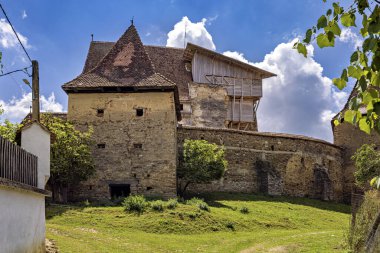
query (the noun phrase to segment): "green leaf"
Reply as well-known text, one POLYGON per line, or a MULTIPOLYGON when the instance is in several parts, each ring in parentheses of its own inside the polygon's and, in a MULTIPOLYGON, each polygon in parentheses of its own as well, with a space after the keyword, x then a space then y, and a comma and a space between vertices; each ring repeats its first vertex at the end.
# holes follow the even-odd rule
POLYGON ((371 80, 371 84, 374 86, 380 86, 380 73, 378 72, 376 73, 372 72, 371 80))
POLYGON ((317 36, 317 43, 320 48, 329 47, 333 47, 335 44, 334 38, 333 37, 331 41, 330 41, 327 34, 324 34, 322 33, 317 36))
POLYGON ((309 28, 306 32, 305 39, 302 41, 308 44, 309 42, 310 44, 312 33, 313 35, 313 31, 310 29, 309 28))
POLYGON ((367 133, 368 134, 370 134, 371 129, 370 125, 367 120, 366 118, 363 118, 359 120, 359 126, 360 130, 361 130, 367 133))
POLYGON ((345 68, 342 72, 341 79, 342 79, 347 82, 348 80, 347 68, 346 70, 345 68))
POLYGON ((378 177, 375 177, 371 179, 370 184, 372 186, 374 186, 378 179, 378 177))
POLYGON ((334 1, 333 5, 334 11, 334 16, 335 16, 342 13, 343 11, 343 7, 342 9, 339 5, 339 3, 335 3, 334 1))
POLYGON ((351 55, 350 60, 350 62, 353 63, 357 62, 359 58, 359 53, 360 52, 356 51, 351 55))
POLYGON ((362 93, 363 92, 367 89, 367 81, 365 77, 363 76, 362 76, 359 81, 359 85, 361 89, 362 93))
POLYGON ((317 24, 317 28, 319 29, 323 28, 327 26, 327 19, 325 15, 323 15, 318 19, 317 24))
POLYGON ((301 43, 298 43, 297 48, 298 52, 303 55, 304 55, 305 59, 307 56, 307 50, 305 45, 301 43))
POLYGON ((332 14, 332 10, 330 9, 328 9, 327 13, 326 11, 326 16, 330 16, 332 14))
POLYGON ((344 121, 352 124, 356 122, 353 121, 355 120, 355 115, 356 117, 357 112, 352 110, 346 110, 344 114, 344 121))
POLYGON ((354 14, 350 13, 343 13, 341 17, 341 21, 342 25, 343 25, 347 27, 356 26, 355 21, 356 18, 354 14))
POLYGON ((349 76, 359 80, 364 73, 363 72, 360 68, 352 66, 349 66, 348 69, 348 74, 349 76))
POLYGON ((342 90, 345 86, 346 88, 347 83, 346 80, 345 80, 341 78, 335 78, 332 80, 334 85, 339 89, 342 90))
POLYGON ((325 28, 326 33, 327 32, 331 32, 335 35, 340 36, 341 34, 341 30, 337 22, 333 20, 332 21, 331 20, 325 28))
POLYGON ((334 126, 337 126, 341 123, 339 121, 335 119, 333 122, 334 126))

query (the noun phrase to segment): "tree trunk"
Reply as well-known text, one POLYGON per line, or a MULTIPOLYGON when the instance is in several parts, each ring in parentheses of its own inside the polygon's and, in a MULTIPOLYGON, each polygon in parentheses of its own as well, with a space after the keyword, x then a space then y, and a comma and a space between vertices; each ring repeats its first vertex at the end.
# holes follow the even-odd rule
POLYGON ((185 197, 187 187, 188 187, 191 182, 190 181, 186 182, 186 183, 183 189, 181 197, 185 197))

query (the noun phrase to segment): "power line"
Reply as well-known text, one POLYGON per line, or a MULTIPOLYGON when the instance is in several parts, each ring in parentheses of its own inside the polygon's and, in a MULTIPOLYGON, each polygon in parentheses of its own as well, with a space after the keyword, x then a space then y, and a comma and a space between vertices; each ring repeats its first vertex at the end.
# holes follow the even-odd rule
POLYGON ((28 67, 20 69, 7 72, 3 74, 0 74, 0 77, 4 76, 17 72, 22 72, 26 73, 30 78, 30 75, 27 71, 28 68, 31 68, 31 66, 28 67))
POLYGON ((4 9, 1 4, 0 2, 0 7, 7 20, 11 27, 20 44, 24 51, 30 61, 31 62, 32 62, 31 58, 26 50, 19 37, 13 26, 8 17, 4 9))

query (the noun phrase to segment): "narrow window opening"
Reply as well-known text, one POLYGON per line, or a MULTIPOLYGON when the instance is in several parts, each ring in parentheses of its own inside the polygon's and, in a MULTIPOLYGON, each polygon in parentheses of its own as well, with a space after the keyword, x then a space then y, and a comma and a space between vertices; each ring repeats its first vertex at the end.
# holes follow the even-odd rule
POLYGON ((274 145, 271 145, 271 150, 274 151, 274 145))
POLYGON ((143 116, 144 112, 144 110, 140 108, 136 109, 136 116, 139 117, 143 116))
POLYGON ((138 149, 142 149, 142 144, 140 143, 135 143, 133 144, 134 148, 138 149))
POLYGON ((148 179, 150 176, 150 174, 147 174, 148 179))
POLYGON ((147 187, 146 190, 148 190, 148 191, 153 189, 153 187, 147 187))
POLYGON ((91 184, 89 187, 89 190, 92 190, 93 188, 91 184))
POLYGON ((101 144, 97 144, 97 147, 100 149, 104 149, 106 145, 103 143, 99 143, 101 144))
POLYGON ((104 115, 104 109, 97 109, 97 116, 99 117, 103 117, 104 115))
POLYGON ((133 177, 136 178, 138 176, 135 174, 133 174, 133 177))
POLYGON ((180 104, 180 109, 182 112, 184 108, 183 104, 180 104))

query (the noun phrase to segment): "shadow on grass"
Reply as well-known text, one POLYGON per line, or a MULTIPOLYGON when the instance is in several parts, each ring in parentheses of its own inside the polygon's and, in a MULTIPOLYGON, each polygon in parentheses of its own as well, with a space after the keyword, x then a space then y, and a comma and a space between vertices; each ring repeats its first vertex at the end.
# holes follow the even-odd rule
POLYGON ((78 210, 80 211, 84 209, 85 207, 86 206, 81 206, 77 204, 72 204, 72 203, 64 205, 65 204, 58 204, 50 203, 45 205, 45 216, 47 220, 48 220, 56 216, 60 216, 66 212, 72 210, 78 210))
POLYGON ((351 214, 351 206, 339 203, 323 201, 321 200, 305 198, 298 197, 274 196, 255 194, 228 193, 227 193, 212 193, 208 194, 204 194, 192 195, 197 197, 202 198, 211 206, 216 207, 227 208, 232 209, 232 207, 219 202, 224 200, 227 201, 249 201, 280 202, 294 204, 312 207, 324 210, 333 211, 347 214, 351 214))

